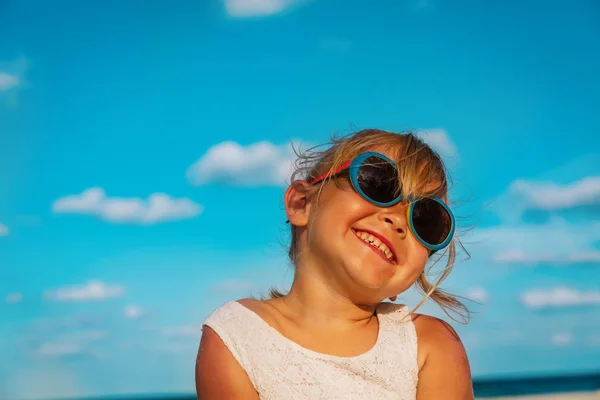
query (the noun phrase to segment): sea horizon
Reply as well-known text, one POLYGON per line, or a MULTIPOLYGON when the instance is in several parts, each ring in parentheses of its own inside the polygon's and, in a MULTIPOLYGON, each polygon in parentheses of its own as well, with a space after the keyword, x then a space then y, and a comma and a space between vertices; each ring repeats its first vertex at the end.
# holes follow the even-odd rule
MULTIPOLYGON (((482 398, 510 397, 544 395, 567 393, 588 392, 600 391, 600 370, 586 373, 541 375, 509 376, 479 377, 473 379, 474 394, 477 399, 482 398)), ((156 400, 160 399, 179 400, 192 400, 197 398, 196 393, 141 393, 139 394, 120 394, 86 397, 51 398, 47 400, 156 400)))

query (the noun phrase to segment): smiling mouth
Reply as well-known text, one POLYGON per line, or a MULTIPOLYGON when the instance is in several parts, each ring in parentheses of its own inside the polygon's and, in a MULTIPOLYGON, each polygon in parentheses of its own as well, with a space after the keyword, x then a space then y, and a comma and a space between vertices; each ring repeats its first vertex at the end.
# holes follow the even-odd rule
POLYGON ((377 252, 387 261, 395 265, 396 263, 396 259, 393 252, 389 247, 373 234, 363 231, 353 229, 353 231, 357 237, 372 248, 377 252))

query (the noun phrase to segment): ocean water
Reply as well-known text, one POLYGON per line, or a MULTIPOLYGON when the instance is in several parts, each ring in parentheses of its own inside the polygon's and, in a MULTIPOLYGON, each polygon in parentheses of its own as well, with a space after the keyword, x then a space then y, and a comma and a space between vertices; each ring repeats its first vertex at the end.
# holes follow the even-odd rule
MULTIPOLYGON (((474 391, 476 397, 481 398, 503 396, 511 396, 541 394, 577 392, 595 391, 600 390, 600 371, 597 373, 583 374, 579 375, 519 378, 501 378, 475 379, 473 382, 474 391)), ((152 394, 150 395, 145 395, 125 397, 119 396, 108 396, 95 398, 77 399, 75 400, 197 400, 196 394, 152 394)), ((56 399, 59 400, 68 400, 66 399, 56 399)))
POLYGON ((474 390, 477 397, 485 397, 508 396, 559 393, 580 392, 600 390, 600 370, 596 373, 576 375, 569 375, 537 377, 506 378, 502 379, 497 378, 483 379, 477 379, 473 381, 474 390))

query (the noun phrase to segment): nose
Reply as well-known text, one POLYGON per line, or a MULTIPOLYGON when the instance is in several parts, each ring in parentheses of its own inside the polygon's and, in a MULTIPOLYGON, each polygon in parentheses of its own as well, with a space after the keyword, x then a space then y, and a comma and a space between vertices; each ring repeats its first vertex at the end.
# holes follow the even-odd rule
POLYGON ((407 235, 408 224, 406 214, 406 207, 392 207, 392 208, 383 212, 379 213, 379 218, 383 223, 387 224, 396 232, 403 238, 407 235))

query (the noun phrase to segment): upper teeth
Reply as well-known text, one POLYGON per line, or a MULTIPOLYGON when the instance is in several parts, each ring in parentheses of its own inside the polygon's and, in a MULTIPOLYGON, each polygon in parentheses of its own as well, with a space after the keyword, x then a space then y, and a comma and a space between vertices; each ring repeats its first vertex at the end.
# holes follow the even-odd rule
POLYGON ((386 256, 390 261, 393 260, 393 254, 390 249, 375 236, 365 232, 359 231, 355 231, 355 234, 361 239, 376 248, 386 256))

